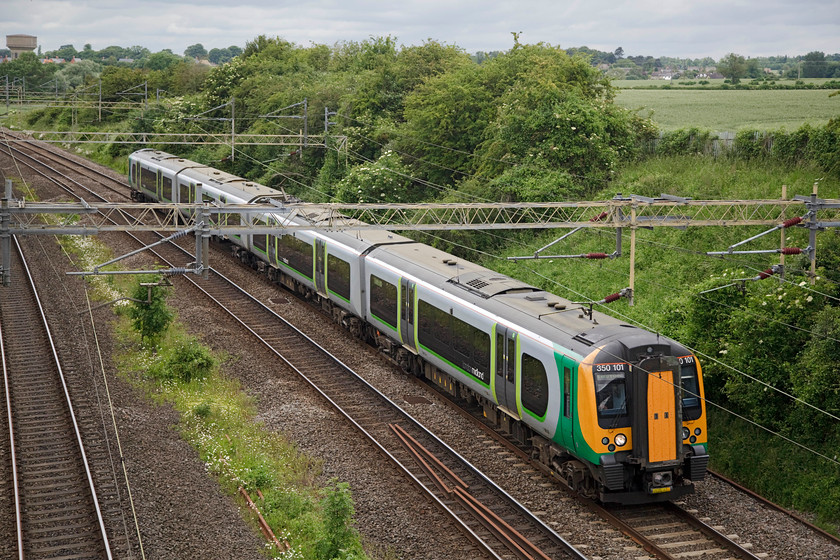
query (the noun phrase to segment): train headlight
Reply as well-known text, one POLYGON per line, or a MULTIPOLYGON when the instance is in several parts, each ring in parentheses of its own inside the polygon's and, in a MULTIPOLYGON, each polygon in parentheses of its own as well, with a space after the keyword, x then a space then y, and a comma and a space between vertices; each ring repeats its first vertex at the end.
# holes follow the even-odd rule
POLYGON ((627 442, 627 437, 623 434, 618 434, 617 436, 616 434, 614 441, 616 445, 616 446, 620 447, 624 446, 627 442))
POLYGON ((695 428, 694 433, 694 435, 699 436, 701 434, 702 430, 698 427, 699 428, 695 428))
POLYGON ((684 426, 682 429, 682 439, 685 440, 689 438, 690 434, 690 432, 688 428, 684 426))

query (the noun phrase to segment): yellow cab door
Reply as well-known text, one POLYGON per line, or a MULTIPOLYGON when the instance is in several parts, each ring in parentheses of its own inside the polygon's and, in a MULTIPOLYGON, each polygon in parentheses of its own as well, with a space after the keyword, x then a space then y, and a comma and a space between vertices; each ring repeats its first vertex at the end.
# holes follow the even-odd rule
POLYGON ((652 463, 677 459, 677 441, 675 436, 677 429, 677 415, 673 371, 650 372, 648 379, 647 401, 648 405, 648 461, 652 463))

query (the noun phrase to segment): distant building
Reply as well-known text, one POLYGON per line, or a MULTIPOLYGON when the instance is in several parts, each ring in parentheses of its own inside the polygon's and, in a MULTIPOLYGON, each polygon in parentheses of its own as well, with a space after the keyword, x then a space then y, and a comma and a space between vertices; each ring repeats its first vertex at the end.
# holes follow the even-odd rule
POLYGON ((32 52, 36 50, 37 46, 37 38, 38 37, 24 34, 6 35, 6 46, 11 52, 11 59, 13 60, 18 58, 21 53, 28 52, 32 52))

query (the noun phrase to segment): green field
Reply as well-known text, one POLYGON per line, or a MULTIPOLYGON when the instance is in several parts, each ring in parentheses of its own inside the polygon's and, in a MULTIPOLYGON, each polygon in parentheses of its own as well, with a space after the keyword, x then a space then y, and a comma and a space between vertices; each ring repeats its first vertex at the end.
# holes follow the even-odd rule
POLYGON ((784 128, 791 131, 806 123, 817 126, 826 124, 830 118, 840 116, 840 96, 829 97, 833 90, 705 90, 677 89, 621 89, 615 101, 620 105, 635 110, 640 110, 641 115, 650 116, 659 127, 666 131, 692 127, 719 132, 729 131, 734 132, 743 129, 774 130, 784 128))

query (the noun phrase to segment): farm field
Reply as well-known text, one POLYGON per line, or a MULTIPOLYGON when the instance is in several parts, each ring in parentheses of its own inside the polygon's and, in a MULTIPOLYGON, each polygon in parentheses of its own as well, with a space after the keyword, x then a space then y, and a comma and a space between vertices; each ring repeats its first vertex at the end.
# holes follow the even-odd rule
POLYGON ((620 89, 615 102, 627 108, 640 111, 641 116, 650 116, 659 127, 665 131, 694 127, 715 132, 736 132, 742 129, 773 130, 781 129, 794 130, 806 123, 816 126, 825 125, 830 118, 840 116, 840 96, 828 97, 834 90, 707 90, 685 89, 620 89))

